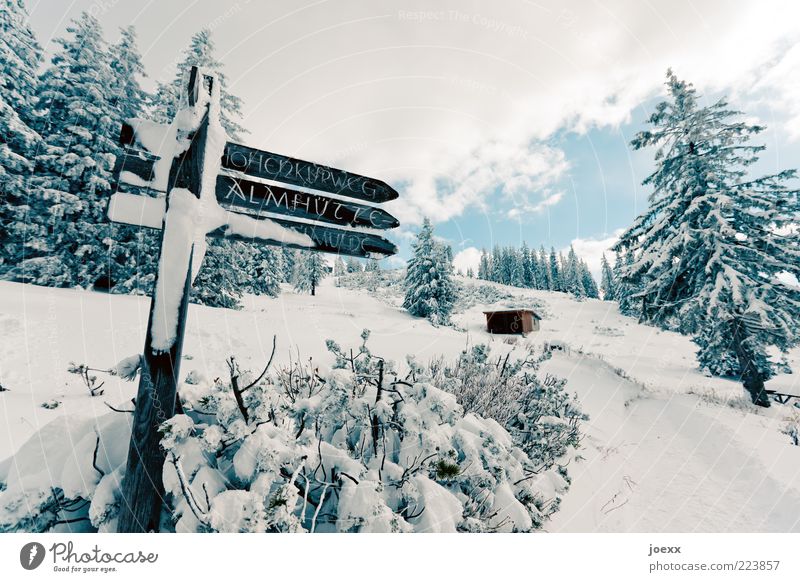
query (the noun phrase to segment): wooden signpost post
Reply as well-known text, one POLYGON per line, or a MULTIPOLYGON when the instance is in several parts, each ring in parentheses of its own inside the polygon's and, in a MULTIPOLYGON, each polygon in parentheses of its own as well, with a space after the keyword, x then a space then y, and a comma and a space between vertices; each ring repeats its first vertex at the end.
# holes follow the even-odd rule
MULTIPOLYGON (((202 90, 212 94, 214 78, 202 76, 194 66, 190 74, 188 103, 193 108, 204 107, 200 123, 190 138, 190 146, 172 161, 165 193, 153 192, 143 184, 151 183, 155 176, 158 156, 136 146, 135 130, 126 124, 119 139, 126 149, 118 159, 115 171, 118 187, 109 204, 109 218, 113 221, 162 230, 159 272, 154 287, 135 408, 126 474, 122 486, 122 501, 118 523, 118 532, 158 531, 163 495, 162 473, 165 456, 160 446, 159 426, 174 415, 184 331, 192 279, 192 247, 174 249, 164 242, 172 240, 181 218, 169 212, 170 191, 177 188, 185 189, 199 199, 206 172, 215 170, 204 167, 209 125, 209 98, 200 99, 202 90), (163 321, 164 293, 179 299, 173 340, 168 346, 154 345, 159 322, 163 321), (186 272, 175 273, 171 254, 188 253, 188 262, 175 261, 186 272), (168 281, 182 281, 182 289, 164 289, 168 281)), ((351 200, 379 203, 397 198, 398 193, 382 181, 317 164, 228 142, 220 161, 220 172, 216 177, 216 202, 234 218, 245 216, 253 231, 252 235, 221 226, 207 235, 366 258, 393 255, 397 249, 389 240, 356 228, 383 229, 397 227, 400 223, 383 209, 351 200), (259 228, 267 223, 311 239, 308 244, 268 238, 272 230, 259 228), (321 193, 286 188, 281 183, 316 191, 321 193)))

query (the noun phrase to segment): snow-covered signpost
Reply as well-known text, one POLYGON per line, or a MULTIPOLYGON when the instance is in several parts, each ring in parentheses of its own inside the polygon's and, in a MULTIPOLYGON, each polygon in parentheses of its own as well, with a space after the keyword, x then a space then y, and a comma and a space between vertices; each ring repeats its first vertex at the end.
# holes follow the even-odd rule
POLYGON ((369 258, 393 255, 397 249, 389 240, 354 227, 381 229, 396 227, 400 223, 383 209, 346 200, 352 198, 376 204, 397 198, 397 192, 382 181, 229 142, 219 120, 219 86, 215 79, 191 68, 187 104, 168 126, 135 119, 121 129, 121 142, 127 146, 114 171, 119 186, 109 202, 108 215, 112 221, 162 230, 161 248, 144 349, 118 527, 119 532, 158 531, 163 493, 162 474, 165 455, 160 447, 159 426, 175 413, 183 336, 192 281, 203 259, 206 236, 227 237, 252 242, 369 258), (321 191, 326 195, 286 188, 274 182, 321 191))

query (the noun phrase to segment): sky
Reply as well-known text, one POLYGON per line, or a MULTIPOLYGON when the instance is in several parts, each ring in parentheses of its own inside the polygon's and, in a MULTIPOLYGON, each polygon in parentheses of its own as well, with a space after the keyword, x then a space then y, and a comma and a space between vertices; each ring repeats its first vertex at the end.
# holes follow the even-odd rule
POLYGON ((251 132, 243 140, 250 145, 383 179, 400 191, 400 198, 385 207, 399 218, 402 226, 389 234, 401 250, 386 266, 399 266, 409 257, 411 241, 424 216, 434 221, 437 235, 452 244, 457 269, 476 265, 480 249, 499 244, 575 248, 597 274, 601 254, 646 206, 649 190, 640 184, 653 168, 653 151, 634 151, 628 146, 662 96, 667 68, 695 85, 708 104, 724 95, 748 120, 769 126, 758 138, 768 147, 754 172, 772 172, 800 165, 800 3, 791 1, 673 0, 534 1, 518 0, 464 1, 211 1, 27 0, 32 25, 47 54, 73 18, 86 9, 101 21, 108 41, 117 40, 120 26, 135 24, 148 78, 142 82, 147 89, 174 76, 175 66, 194 32, 210 28, 232 92, 244 100, 242 124, 251 132))

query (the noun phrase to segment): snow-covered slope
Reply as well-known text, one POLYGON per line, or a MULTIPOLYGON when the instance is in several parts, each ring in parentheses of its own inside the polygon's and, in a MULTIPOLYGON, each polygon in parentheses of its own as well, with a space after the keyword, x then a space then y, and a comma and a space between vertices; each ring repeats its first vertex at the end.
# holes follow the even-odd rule
MULTIPOLYGON (((569 379, 568 391, 577 393, 590 419, 585 425, 584 450, 568 465, 574 483, 548 531, 798 531, 800 526, 800 451, 781 430, 799 411, 790 404, 760 411, 749 405, 739 384, 727 380, 704 377, 695 367, 693 346, 687 338, 641 325, 619 314, 614 303, 591 300, 577 302, 563 294, 515 289, 482 282, 515 297, 500 304, 538 305, 545 315, 541 331, 523 339, 487 335, 480 303, 454 316, 455 327, 433 328, 427 321, 413 318, 397 307, 397 298, 382 288, 378 298, 368 291, 336 288, 327 280, 314 297, 286 292, 277 299, 250 297, 240 312, 191 305, 182 372, 194 371, 212 378, 224 372, 224 357, 235 353, 243 368, 261 369, 271 350, 273 333, 278 337, 277 363, 308 356, 324 366, 333 362, 324 345, 329 337, 344 346, 357 346, 362 329, 372 329, 369 345, 373 353, 402 362, 409 353, 423 360, 439 354, 454 356, 469 343, 491 342, 496 350, 510 350, 515 343, 561 343, 565 348, 548 361, 546 370, 569 379)), ((103 396, 92 397, 80 377, 67 371, 69 361, 104 369, 141 350, 150 299, 0 283, 0 382, 8 391, 0 392, 0 416, 6 424, 0 432, 0 464, 38 428, 62 414, 94 415, 107 412, 104 401, 123 407, 135 393, 137 385, 98 372, 98 380, 105 380, 103 396), (55 409, 41 408, 42 402, 59 401, 55 409)), ((768 385, 800 394, 798 374, 777 377, 768 385)), ((800 355, 796 349, 789 362, 800 370, 800 355)))

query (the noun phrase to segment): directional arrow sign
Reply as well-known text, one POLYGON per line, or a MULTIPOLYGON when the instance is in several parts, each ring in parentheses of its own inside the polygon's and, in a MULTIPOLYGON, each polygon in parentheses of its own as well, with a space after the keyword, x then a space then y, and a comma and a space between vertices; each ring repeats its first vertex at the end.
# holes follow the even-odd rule
MULTIPOLYGON (((284 246, 306 250, 318 251, 365 258, 378 258, 395 254, 397 250, 396 246, 386 239, 376 235, 355 231, 351 231, 313 224, 303 223, 282 219, 268 218, 272 221, 283 227, 291 229, 309 236, 316 245, 312 248, 290 244, 284 244, 284 246)), ((254 232, 254 236, 247 236, 239 234, 227 234, 224 227, 208 234, 211 236, 231 238, 248 242, 257 242, 261 240, 254 232)))
POLYGON ((222 160, 222 168, 239 171, 252 176, 316 190, 324 191, 348 197, 375 203, 380 203, 396 199, 399 194, 385 182, 334 168, 228 142, 222 160))
POLYGON ((268 212, 334 224, 379 229, 395 228, 400 224, 396 218, 379 208, 285 188, 278 186, 222 175, 217 177, 216 196, 219 203, 223 206, 245 212, 268 212))
POLYGON ((151 181, 154 176, 155 163, 160 158, 148 152, 128 147, 125 147, 120 155, 117 156, 113 175, 118 179, 119 185, 126 184, 137 186, 151 181))
MULTIPOLYGON (((252 243, 257 242, 307 250, 319 251, 366 258, 371 257, 392 255, 397 252, 396 246, 385 238, 369 233, 333 228, 316 224, 309 224, 286 219, 271 218, 262 220, 253 219, 253 233, 248 236, 244 234, 230 234, 225 227, 212 231, 208 236, 232 238, 252 243), (270 220, 279 225, 307 235, 311 238, 315 246, 311 248, 299 245, 276 242, 259 236, 260 224, 270 220)), ((161 230, 167 201, 163 197, 155 198, 127 193, 117 192, 111 196, 107 212, 111 221, 161 230)))

